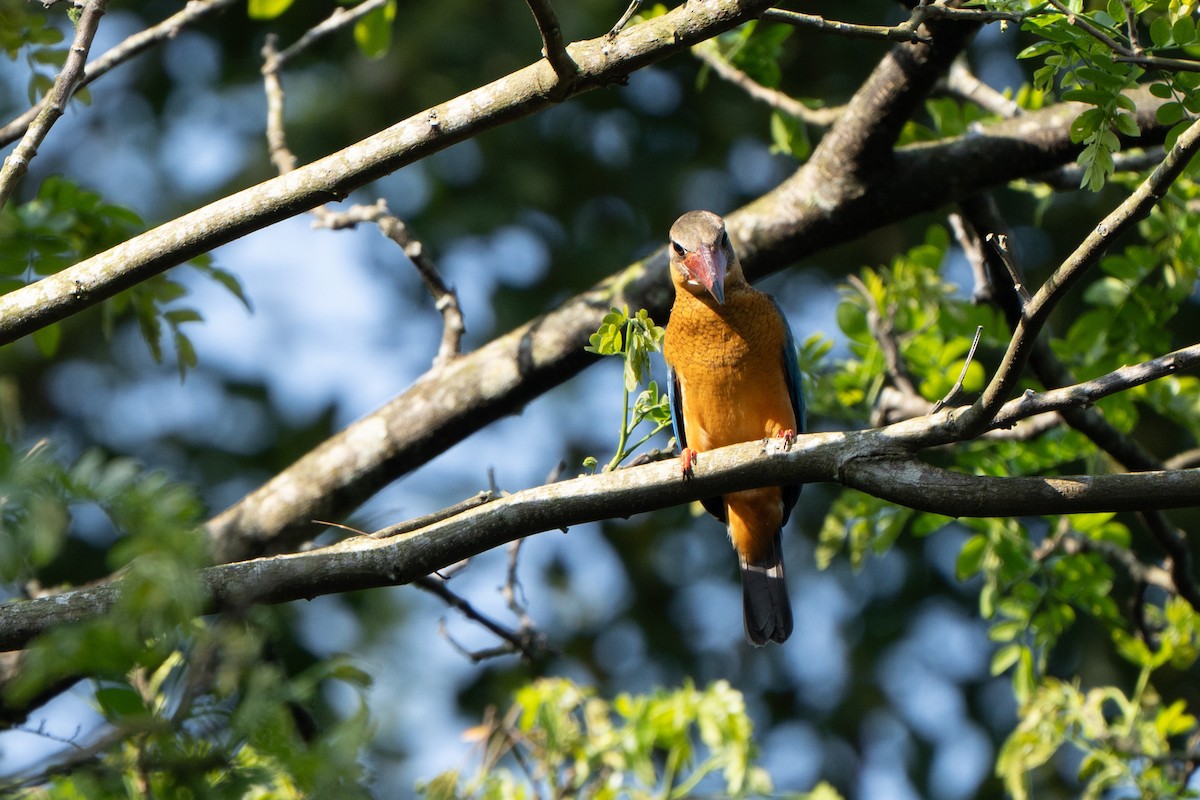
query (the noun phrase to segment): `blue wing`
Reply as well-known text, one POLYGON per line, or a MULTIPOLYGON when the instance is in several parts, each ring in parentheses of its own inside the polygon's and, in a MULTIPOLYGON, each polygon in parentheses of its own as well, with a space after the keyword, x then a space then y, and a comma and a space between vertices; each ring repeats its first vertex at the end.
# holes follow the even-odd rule
MULTIPOLYGON (((674 436, 681 451, 687 447, 684 417, 682 406, 682 392, 674 369, 668 364, 668 375, 667 388, 674 436)), ((718 497, 702 499, 701 503, 705 510, 721 522, 727 522, 723 497, 718 497)))
MULTIPOLYGON (((806 410, 803 393, 798 351, 791 328, 780 306, 775 301, 775 307, 784 326, 785 340, 782 355, 783 365, 792 408, 798 425, 797 434, 807 431, 806 410)), ((791 511, 798 499, 801 489, 801 485, 783 486, 784 524, 788 521, 791 511)))

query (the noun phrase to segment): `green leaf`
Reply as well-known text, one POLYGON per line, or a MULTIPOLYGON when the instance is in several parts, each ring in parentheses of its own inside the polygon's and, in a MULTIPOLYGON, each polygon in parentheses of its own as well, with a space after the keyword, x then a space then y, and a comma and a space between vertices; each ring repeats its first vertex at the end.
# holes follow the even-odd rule
POLYGON ((1112 307, 1121 306, 1128 298, 1132 287, 1114 277, 1107 276, 1090 285, 1084 293, 1084 298, 1089 304, 1112 307))
POLYGON ((1172 26, 1171 34, 1175 44, 1181 47, 1185 47, 1196 43, 1196 24, 1191 15, 1185 15, 1176 20, 1172 26))
POLYGON ((1184 115, 1184 109, 1181 103, 1177 102, 1171 102, 1160 105, 1155 112, 1157 121, 1163 125, 1174 125, 1183 119, 1184 115))
POLYGON ((1166 47, 1172 43, 1172 26, 1170 20, 1164 16, 1159 16, 1150 24, 1150 32, 1151 40, 1155 46, 1161 48, 1166 47))
POLYGON ((975 535, 968 539, 963 546, 958 557, 956 567, 956 576, 960 581, 964 581, 979 573, 982 567, 983 560, 988 550, 988 541, 985 535, 975 535))
POLYGON ((811 141, 808 134, 807 126, 801 121, 777 111, 772 113, 770 123, 770 130, 772 142, 772 152, 790 155, 799 161, 807 159, 811 152, 811 141))
POLYGON ((251 19, 255 19, 266 20, 276 18, 285 12, 292 4, 294 0, 249 0, 248 7, 248 13, 251 19))
POLYGON ((142 698, 135 690, 128 686, 111 686, 95 690, 95 699, 105 717, 111 722, 118 722, 124 719, 144 717, 149 715, 149 711, 142 698))
POLYGON ((36 330, 33 335, 33 339, 39 351, 45 358, 51 358, 56 354, 61 341, 62 333, 61 323, 56 322, 36 330))
POLYGON ((361 53, 368 58, 381 58, 389 49, 392 38, 392 30, 396 12, 395 0, 390 0, 383 6, 373 10, 361 18, 354 26, 354 39, 361 53))

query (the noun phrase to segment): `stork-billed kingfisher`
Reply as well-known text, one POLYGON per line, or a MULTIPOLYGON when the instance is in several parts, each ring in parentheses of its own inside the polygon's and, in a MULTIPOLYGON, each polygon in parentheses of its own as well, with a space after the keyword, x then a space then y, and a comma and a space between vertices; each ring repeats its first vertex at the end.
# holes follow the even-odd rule
MULTIPOLYGON (((668 365, 673 427, 682 452, 683 474, 688 476, 699 452, 767 437, 791 437, 804 430, 805 416, 796 346, 789 326, 775 299, 748 284, 721 217, 708 211, 692 211, 681 216, 670 230, 670 270, 676 294, 662 349, 668 365)), ((800 485, 746 490, 702 501, 704 508, 726 526, 739 557, 746 636, 753 645, 785 641, 794 627, 782 561, 781 531, 800 493, 800 485)))

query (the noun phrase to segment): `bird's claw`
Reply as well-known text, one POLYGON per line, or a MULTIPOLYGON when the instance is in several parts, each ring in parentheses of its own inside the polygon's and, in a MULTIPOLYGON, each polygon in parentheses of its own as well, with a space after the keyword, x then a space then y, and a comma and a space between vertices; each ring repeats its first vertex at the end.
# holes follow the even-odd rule
POLYGON ((777 435, 779 438, 783 439, 783 446, 785 451, 790 451, 791 448, 796 438, 796 432, 790 428, 781 430, 777 435))
POLYGON ((685 447, 681 453, 681 473, 684 479, 693 478, 693 467, 697 459, 697 454, 695 450, 685 447))

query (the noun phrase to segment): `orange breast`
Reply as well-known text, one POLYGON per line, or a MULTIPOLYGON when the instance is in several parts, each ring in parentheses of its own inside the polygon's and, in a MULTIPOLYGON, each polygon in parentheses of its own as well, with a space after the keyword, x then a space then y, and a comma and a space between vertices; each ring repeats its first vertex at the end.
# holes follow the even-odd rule
POLYGON ((683 424, 688 447, 700 451, 776 435, 783 429, 798 429, 786 380, 783 351, 786 334, 782 317, 768 296, 747 286, 727 297, 727 304, 716 309, 688 295, 677 298, 664 342, 664 355, 673 368, 680 385, 683 424))

